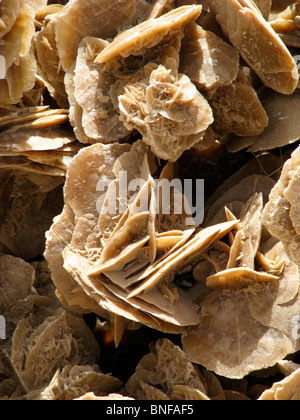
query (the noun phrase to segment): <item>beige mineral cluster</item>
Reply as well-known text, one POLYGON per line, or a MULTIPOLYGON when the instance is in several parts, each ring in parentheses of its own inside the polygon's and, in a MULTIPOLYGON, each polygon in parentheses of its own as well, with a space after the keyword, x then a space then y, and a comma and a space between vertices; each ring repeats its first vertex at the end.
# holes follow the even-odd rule
POLYGON ((232 44, 239 52, 241 56, 260 78, 264 85, 280 93, 287 94, 292 94, 298 83, 296 64, 286 46, 272 28, 270 24, 265 21, 258 8, 252 0, 208 0, 207 2, 212 11, 216 14, 216 18, 221 26, 225 36, 229 39, 232 44))
POLYGON ((274 383, 272 387, 263 392, 259 399, 265 401, 295 401, 300 399, 300 394, 299 396, 300 388, 300 377, 299 379, 300 371, 300 365, 289 361, 284 360, 277 363, 279 368, 286 377, 282 381, 274 383))
POLYGON ((107 395, 111 392, 118 391, 123 383, 118 379, 106 374, 102 374, 97 363, 100 356, 99 346, 95 338, 83 319, 64 310, 55 295, 50 273, 46 261, 30 264, 19 258, 3 254, 0 258, 0 292, 1 314, 7 321, 6 329, 7 339, 1 346, 0 353, 0 399, 24 400, 68 400, 80 397, 89 392, 94 392, 99 396, 107 395))
POLYGON ((6 321, 6 339, 0 343, 0 399, 54 400, 213 399, 299 399, 299 315, 300 219, 299 188, 300 155, 299 96, 300 2, 295 0, 0 0, 0 314, 6 321), (144 334, 151 336, 150 353, 137 358, 129 375, 103 373, 102 363, 111 344, 121 355, 133 335, 137 350, 144 334), (194 186, 203 177, 205 187, 200 198, 194 186), (190 190, 185 181, 194 182, 190 190))
MULTIPOLYGON (((200 228, 188 224, 192 219, 187 212, 183 217, 166 211, 156 199, 154 177, 160 171, 159 180, 174 180, 174 164, 169 163, 159 171, 151 151, 141 140, 132 145, 94 145, 84 148, 73 160, 70 166, 64 191, 65 208, 47 235, 46 255, 58 292, 70 307, 80 306, 80 311, 94 310, 101 315, 106 312, 113 314, 114 338, 118 346, 128 321, 149 326, 164 332, 182 334, 183 348, 193 361, 223 376, 241 378, 253 371, 268 367, 299 348, 300 342, 292 338, 293 323, 299 310, 299 274, 297 265, 290 261, 281 242, 273 243, 271 235, 263 231, 262 216, 264 204, 275 181, 264 175, 255 174, 244 179, 240 189, 245 195, 238 194, 238 184, 228 190, 227 198, 240 196, 238 219, 226 206, 223 221, 200 228), (144 180, 139 189, 133 196, 115 197, 117 189, 124 181, 119 176, 126 171, 128 186, 133 179, 144 180), (106 194, 99 198, 95 192, 98 179, 109 180, 106 194), (187 288, 181 287, 180 276, 192 272, 187 288), (273 342, 278 340, 282 344, 274 349, 273 342), (109 212, 118 209, 117 215, 109 212), (254 178, 256 191, 252 189, 254 178), (290 335, 285 330, 289 326, 290 335), (244 336, 252 339, 243 340, 244 336), (271 347, 266 351, 269 342, 271 347)), ((186 202, 185 197, 177 194, 176 201, 186 202)))
MULTIPOLYGON (((241 208, 237 230, 227 246, 222 243, 217 244, 194 269, 194 277, 200 282, 206 281, 206 287, 216 290, 210 294, 206 292, 201 302, 201 320, 197 327, 189 327, 183 335, 183 347, 192 360, 223 376, 242 377, 248 373, 262 368, 260 361, 264 360, 269 367, 273 365, 281 352, 286 355, 299 349, 299 338, 292 336, 299 311, 299 273, 298 266, 290 261, 281 242, 274 243, 273 239, 265 232, 262 223, 263 199, 262 193, 255 193, 241 208), (268 349, 268 344, 275 341, 282 344, 268 349), (258 354, 264 353, 263 357, 258 354)), ((226 216, 230 221, 235 215, 226 207, 226 216)))

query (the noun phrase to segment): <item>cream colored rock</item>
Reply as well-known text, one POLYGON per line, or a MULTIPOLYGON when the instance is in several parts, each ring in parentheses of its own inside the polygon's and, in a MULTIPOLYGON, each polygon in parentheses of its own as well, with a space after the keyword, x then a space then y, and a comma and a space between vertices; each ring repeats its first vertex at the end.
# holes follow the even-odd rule
POLYGON ((59 13, 53 13, 46 21, 41 31, 37 33, 34 38, 38 64, 38 72, 46 82, 49 91, 58 104, 63 107, 69 107, 64 81, 65 73, 61 67, 55 37, 55 26, 59 13))
POLYGON ((242 208, 239 218, 241 219, 238 226, 239 230, 236 235, 232 245, 228 263, 227 266, 228 269, 236 267, 247 267, 250 269, 254 270, 254 266, 255 258, 259 248, 262 234, 262 224, 261 219, 263 208, 263 199, 262 194, 255 193, 242 208))
POLYGON ((256 283, 267 283, 278 280, 278 277, 267 273, 260 272, 256 272, 246 267, 241 267, 239 268, 233 268, 218 272, 218 273, 207 278, 207 287, 214 289, 229 289, 233 290, 236 289, 240 289, 244 287, 248 287, 256 283))

